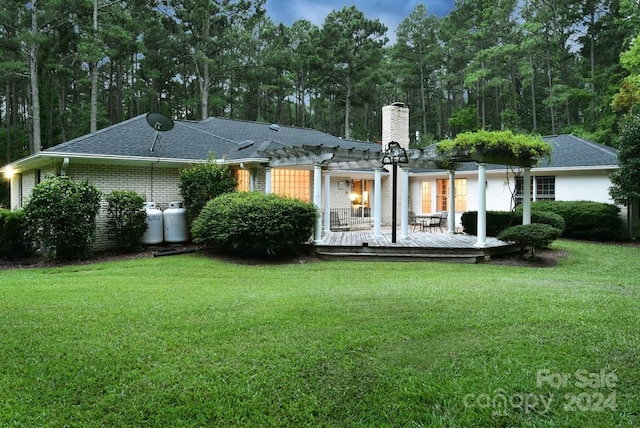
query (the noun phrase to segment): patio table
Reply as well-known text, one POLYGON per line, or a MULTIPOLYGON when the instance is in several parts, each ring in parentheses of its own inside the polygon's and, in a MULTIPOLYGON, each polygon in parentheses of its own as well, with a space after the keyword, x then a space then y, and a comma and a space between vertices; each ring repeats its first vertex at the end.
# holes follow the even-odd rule
POLYGON ((440 214, 438 213, 431 213, 429 214, 423 214, 417 215, 415 216, 416 220, 420 225, 420 230, 423 231, 426 229, 428 230, 429 226, 432 224, 432 220, 437 220, 439 224, 440 214))

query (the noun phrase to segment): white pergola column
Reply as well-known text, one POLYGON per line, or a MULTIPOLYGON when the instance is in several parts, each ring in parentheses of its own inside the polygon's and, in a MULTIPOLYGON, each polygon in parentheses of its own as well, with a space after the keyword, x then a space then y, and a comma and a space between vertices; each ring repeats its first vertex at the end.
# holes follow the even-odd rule
POLYGON ((322 238, 322 217, 321 213, 322 205, 322 170, 320 164, 314 164, 314 177, 313 194, 313 198, 314 204, 318 210, 318 214, 316 220, 316 224, 314 230, 314 243, 320 243, 322 238))
POLYGON ((455 232, 455 197, 456 196, 455 191, 455 170, 449 170, 449 199, 448 210, 449 208, 448 217, 448 230, 449 234, 454 234, 455 232))
POLYGON ((486 168, 486 164, 482 163, 478 163, 478 201, 477 224, 477 240, 475 247, 483 248, 487 246, 486 239, 486 168))
POLYGON ((330 192, 330 185, 331 173, 328 169, 324 175, 324 231, 329 233, 330 229, 330 199, 331 201, 330 192))
POLYGON ((531 223, 531 167, 525 167, 523 174, 523 214, 522 223, 523 225, 531 223))
POLYGON ((374 227, 374 237, 381 237, 382 235, 381 227, 382 207, 382 197, 381 168, 374 168, 374 192, 373 205, 374 227))
POLYGON ((401 214, 401 228, 400 237, 405 239, 408 235, 408 230, 409 192, 409 176, 410 168, 401 168, 401 186, 402 190, 401 197, 401 208, 400 206, 401 214))
POLYGON ((272 171, 271 167, 267 167, 265 170, 265 193, 268 194, 272 193, 272 171))
POLYGON ((254 190, 255 192, 255 171, 254 169, 250 169, 249 172, 249 190, 253 192, 254 190))

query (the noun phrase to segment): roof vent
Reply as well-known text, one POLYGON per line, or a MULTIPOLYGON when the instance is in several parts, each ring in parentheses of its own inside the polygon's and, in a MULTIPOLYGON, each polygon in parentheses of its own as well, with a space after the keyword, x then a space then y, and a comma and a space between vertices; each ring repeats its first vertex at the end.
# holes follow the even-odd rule
POLYGON ((280 127, 279 126, 275 124, 271 124, 270 126, 269 124, 269 129, 270 129, 274 131, 279 131, 280 129, 280 127))
POLYGON ((238 146, 238 150, 241 150, 249 147, 253 145, 255 141, 251 140, 245 140, 241 142, 240 142, 238 146))

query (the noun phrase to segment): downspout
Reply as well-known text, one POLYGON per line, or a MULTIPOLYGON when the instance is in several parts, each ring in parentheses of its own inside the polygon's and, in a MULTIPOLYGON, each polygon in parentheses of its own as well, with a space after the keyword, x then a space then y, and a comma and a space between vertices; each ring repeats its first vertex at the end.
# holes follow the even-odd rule
POLYGON ((60 175, 61 177, 65 177, 67 176, 66 172, 70 161, 68 157, 63 158, 63 162, 60 171, 60 175))

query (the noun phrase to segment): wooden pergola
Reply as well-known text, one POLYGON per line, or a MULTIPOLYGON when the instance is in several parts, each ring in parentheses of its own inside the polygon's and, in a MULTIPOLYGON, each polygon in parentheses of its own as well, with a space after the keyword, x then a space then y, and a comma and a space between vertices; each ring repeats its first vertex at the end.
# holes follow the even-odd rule
MULTIPOLYGON (((372 149, 348 148, 337 146, 312 145, 282 146, 264 150, 259 153, 269 159, 268 167, 313 166, 313 202, 324 215, 318 217, 314 233, 314 242, 319 243, 322 239, 322 231, 329 231, 330 223, 330 179, 332 170, 372 169, 374 173, 374 200, 373 213, 374 227, 373 232, 374 236, 381 236, 382 201, 382 174, 385 151, 372 149), (322 207, 323 193, 323 177, 324 179, 324 207, 322 207)), ((449 174, 448 230, 451 235, 455 230, 455 172, 463 162, 476 162, 478 166, 478 219, 476 248, 487 248, 486 223, 486 162, 471 153, 461 153, 445 158, 437 151, 436 145, 421 149, 405 149, 407 162, 401 167, 401 176, 402 188, 400 208, 400 220, 401 236, 407 236, 409 228, 408 220, 409 180, 409 172, 411 168, 419 168, 447 170, 449 174)), ((531 220, 531 194, 529 185, 523 187, 523 224, 529 224, 531 220)), ((524 182, 529 183, 531 164, 522 166, 524 182)))

